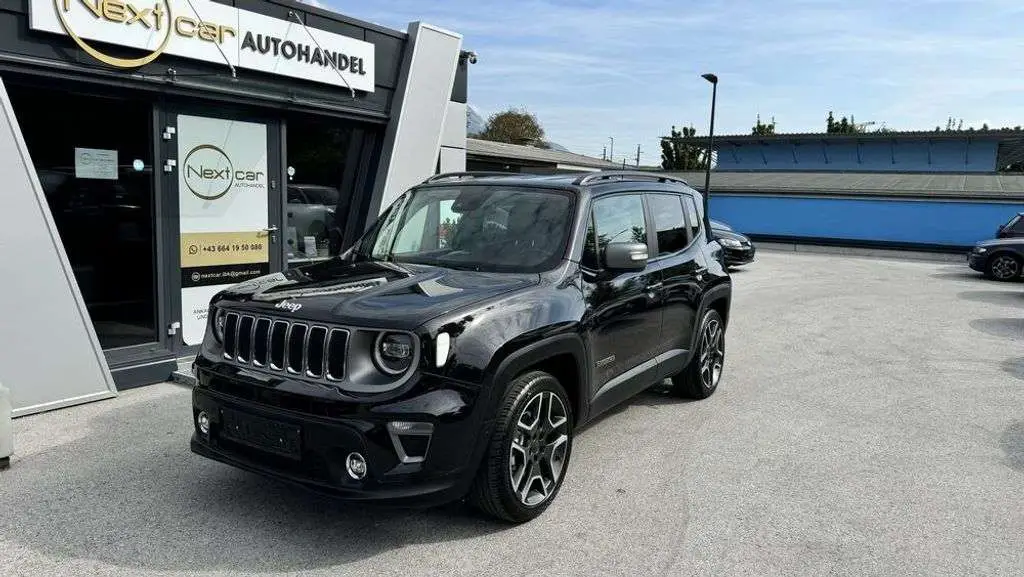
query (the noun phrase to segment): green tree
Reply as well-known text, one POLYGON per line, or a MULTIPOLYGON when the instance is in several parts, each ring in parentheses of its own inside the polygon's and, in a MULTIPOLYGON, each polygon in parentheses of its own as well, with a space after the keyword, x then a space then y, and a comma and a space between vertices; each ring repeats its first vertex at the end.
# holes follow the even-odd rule
POLYGON ((864 126, 857 126, 853 114, 848 119, 844 116, 836 122, 833 111, 829 111, 826 121, 826 133, 831 134, 854 134, 864 132, 864 126))
POLYGON ((536 116, 523 109, 510 109, 493 114, 488 119, 483 132, 478 135, 480 139, 506 143, 537 146, 547 149, 547 145, 544 140, 545 133, 536 116))
POLYGON ((752 128, 752 135, 774 135, 776 132, 776 123, 774 117, 772 117, 770 123, 763 123, 758 113, 756 123, 752 128))
POLYGON ((670 137, 662 137, 661 143, 662 151, 662 168, 666 170, 704 170, 706 166, 705 156, 706 151, 705 147, 695 140, 696 131, 693 126, 683 127, 679 131, 672 125, 670 137))

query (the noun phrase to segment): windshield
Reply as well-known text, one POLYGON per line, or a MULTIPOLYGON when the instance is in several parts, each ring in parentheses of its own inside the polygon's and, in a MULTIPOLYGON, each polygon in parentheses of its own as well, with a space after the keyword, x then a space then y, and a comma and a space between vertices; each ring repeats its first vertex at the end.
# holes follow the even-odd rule
POLYGON ((357 253, 358 258, 442 266, 450 268, 500 272, 539 272, 554 268, 563 257, 574 214, 573 198, 569 192, 521 187, 467 185, 413 189, 397 200, 361 244, 357 253))

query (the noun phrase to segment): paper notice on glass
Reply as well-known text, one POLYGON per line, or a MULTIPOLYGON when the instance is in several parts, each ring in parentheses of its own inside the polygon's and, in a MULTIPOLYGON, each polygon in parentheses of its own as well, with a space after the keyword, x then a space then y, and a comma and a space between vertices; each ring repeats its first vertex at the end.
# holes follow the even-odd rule
POLYGON ((118 150, 84 148, 75 147, 75 178, 118 180, 118 150))

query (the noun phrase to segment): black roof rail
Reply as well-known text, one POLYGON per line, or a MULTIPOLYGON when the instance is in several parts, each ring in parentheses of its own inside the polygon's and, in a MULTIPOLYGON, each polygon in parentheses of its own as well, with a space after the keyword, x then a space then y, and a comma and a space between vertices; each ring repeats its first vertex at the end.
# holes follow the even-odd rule
POLYGON ((675 182, 690 186, 688 182, 680 178, 659 173, 636 171, 600 171, 579 176, 573 182, 574 185, 584 185, 592 183, 599 180, 609 180, 615 178, 623 180, 655 180, 659 182, 675 182))
POLYGON ((492 172, 477 171, 475 172, 456 172, 442 173, 434 175, 425 180, 424 183, 430 183, 448 179, 457 179, 483 177, 492 177, 501 176, 505 177, 514 176, 523 176, 518 173, 492 171, 492 172))

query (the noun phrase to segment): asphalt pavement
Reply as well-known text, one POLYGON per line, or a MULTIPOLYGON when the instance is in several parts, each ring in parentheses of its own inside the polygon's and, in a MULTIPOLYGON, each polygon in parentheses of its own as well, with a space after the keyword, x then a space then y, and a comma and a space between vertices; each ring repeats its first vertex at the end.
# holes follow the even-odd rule
POLYGON ((755 263, 734 274, 735 301, 727 339, 726 368, 720 389, 710 400, 683 403, 654 389, 580 432, 562 493, 542 518, 516 528, 494 523, 459 504, 422 512, 341 503, 197 457, 187 450, 191 426, 188 388, 170 383, 125 392, 115 399, 16 420, 16 458, 0 479, 0 569, 3 575, 515 575, 519 576, 606 575, 1021 575, 1024 565, 1024 285, 984 281, 960 264, 764 251, 755 263))

